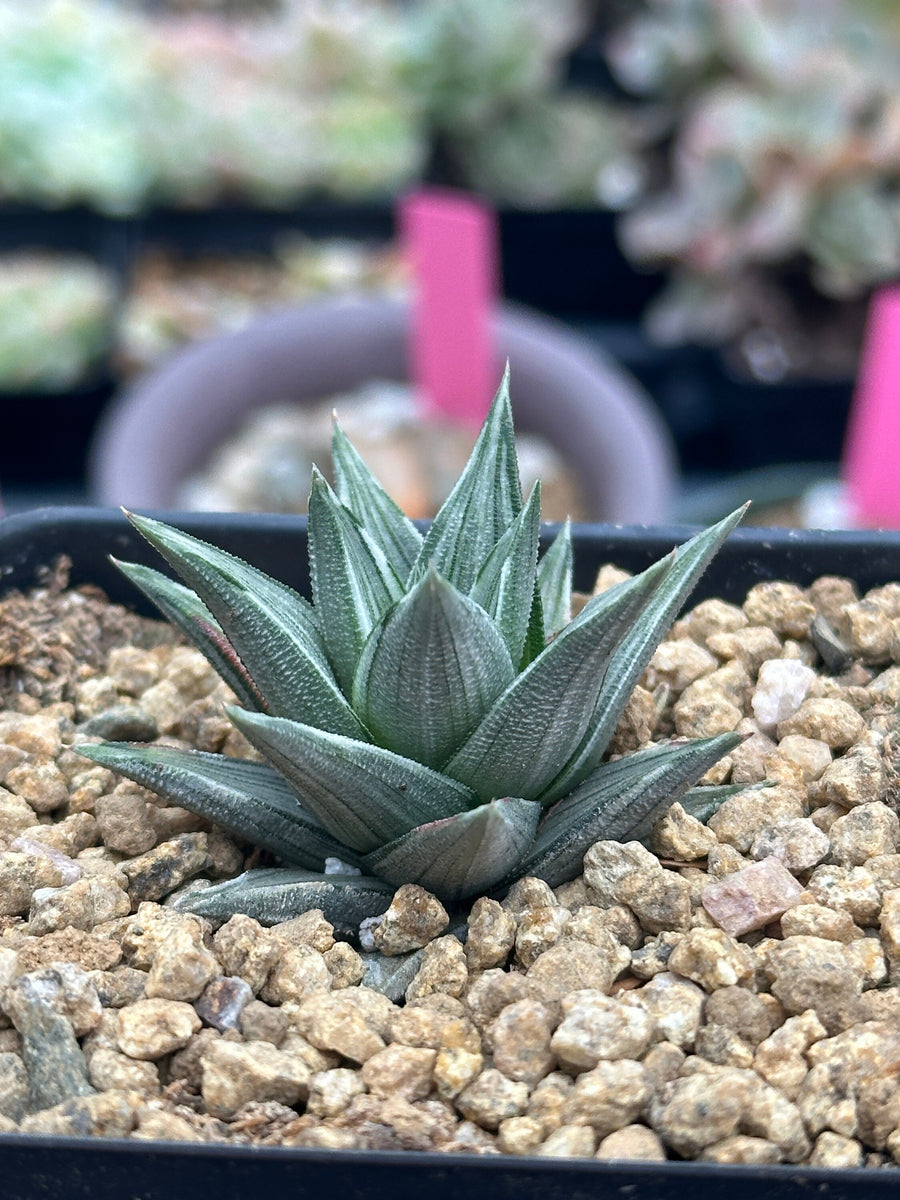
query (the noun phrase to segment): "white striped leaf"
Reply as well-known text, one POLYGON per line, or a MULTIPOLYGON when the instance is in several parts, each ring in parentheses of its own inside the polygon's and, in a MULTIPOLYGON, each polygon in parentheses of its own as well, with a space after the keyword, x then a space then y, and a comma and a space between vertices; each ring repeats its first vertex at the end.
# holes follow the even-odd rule
POLYGON ((264 868, 249 871, 203 890, 181 894, 173 903, 175 909, 215 919, 228 918, 237 913, 245 914, 267 926, 279 924, 312 909, 319 909, 340 934, 357 934, 361 920, 382 914, 389 906, 395 888, 378 879, 360 875, 325 875, 294 868, 264 868))
POLYGON ((332 456, 338 497, 382 551, 400 580, 405 583, 422 545, 423 537, 391 497, 385 492, 335 419, 332 440, 332 456))
POLYGON ((422 765, 383 748, 335 735, 302 724, 229 708, 228 715, 247 738, 287 780, 306 808, 333 837, 364 854, 404 833, 424 821, 441 819, 478 803, 470 789, 422 765))
POLYGON ((212 612, 264 700, 268 711, 352 736, 365 738, 365 731, 337 686, 327 660, 324 644, 309 603, 291 589, 230 554, 156 520, 128 514, 133 525, 156 548, 212 612))
POLYGON ((522 501, 509 392, 508 367, 467 464, 453 489, 437 514, 426 536, 410 578, 410 583, 422 578, 430 565, 464 593, 469 592, 491 550, 521 510, 522 501))
POLYGON ((490 889, 508 874, 522 858, 532 841, 541 813, 541 805, 517 798, 502 798, 450 818, 423 825, 368 855, 364 861, 364 866, 392 884, 417 883, 446 903, 452 904, 490 889))
POLYGON ((541 560, 537 572, 544 617, 544 632, 547 639, 552 638, 570 622, 572 614, 572 582, 573 554, 571 534, 571 522, 567 520, 541 560))
POLYGON ((482 608, 431 570, 388 614, 371 634, 359 663, 353 689, 353 706, 376 743, 434 769, 447 760, 477 726, 491 706, 515 676, 514 665, 500 632, 482 608))
POLYGON ((543 819, 532 847, 522 865, 520 873, 535 875, 555 886, 579 874, 586 849, 598 840, 639 840, 648 836, 654 822, 699 779, 718 760, 742 741, 741 735, 729 733, 716 737, 651 748, 602 765, 575 790, 552 807, 543 819))
POLYGON ((545 801, 553 801, 570 792, 599 764, 613 734, 624 706, 662 638, 671 625, 708 564, 727 536, 745 514, 746 505, 677 548, 672 559, 665 575, 634 621, 616 652, 599 695, 596 700, 584 741, 570 761, 540 798, 545 801))
POLYGON ((535 585, 540 525, 540 484, 537 483, 523 509, 489 555, 475 582, 471 596, 492 618, 506 641, 512 661, 518 666, 522 659, 531 612, 535 585))
POLYGON ((345 695, 350 695, 356 667, 365 642, 373 628, 385 613, 403 594, 403 586, 382 552, 364 532, 354 516, 338 499, 321 474, 314 467, 308 521, 311 584, 316 609, 322 616, 322 629, 334 673, 345 695))
POLYGON ((441 769, 475 790, 482 799, 512 794, 537 799, 577 750, 583 738, 610 659, 637 612, 667 566, 665 561, 593 599, 573 622, 512 682, 462 748, 441 769))
POLYGON ((265 709, 265 703, 223 631, 208 609, 194 592, 152 568, 111 558, 114 565, 157 606, 165 617, 181 629, 202 653, 244 706, 251 709, 265 709))
POLYGON ((234 835, 269 850, 287 862, 313 870, 322 870, 326 857, 335 857, 356 864, 354 852, 326 832, 315 818, 304 809, 281 775, 269 765, 220 755, 159 746, 133 746, 121 743, 75 746, 76 752, 121 774, 194 813, 211 820, 234 835))

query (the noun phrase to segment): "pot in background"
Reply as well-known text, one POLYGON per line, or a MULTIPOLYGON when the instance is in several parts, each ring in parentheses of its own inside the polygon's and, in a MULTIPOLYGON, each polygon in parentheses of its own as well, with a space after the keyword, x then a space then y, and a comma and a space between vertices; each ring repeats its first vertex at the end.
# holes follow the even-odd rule
MULTIPOLYGON (((178 486, 205 462, 214 450, 239 428, 250 411, 286 401, 309 405, 374 379, 405 381, 408 310, 404 302, 381 298, 337 298, 269 314, 239 332, 203 341, 187 348, 116 400, 103 418, 92 448, 88 472, 94 501, 143 508, 172 507, 178 486)), ((649 523, 667 518, 678 473, 672 441, 661 417, 639 385, 608 356, 552 320, 504 305, 494 321, 498 381, 506 358, 511 363, 513 407, 519 432, 542 435, 572 466, 592 519, 621 523, 649 523)))

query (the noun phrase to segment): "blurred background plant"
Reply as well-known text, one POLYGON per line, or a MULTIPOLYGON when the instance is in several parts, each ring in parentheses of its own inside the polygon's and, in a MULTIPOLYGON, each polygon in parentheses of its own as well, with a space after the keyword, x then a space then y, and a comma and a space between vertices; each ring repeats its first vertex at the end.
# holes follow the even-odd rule
POLYGON ((729 345, 731 366, 767 382, 797 376, 853 374, 868 293, 900 272, 900 8, 889 0, 644 0, 605 42, 609 64, 620 84, 641 99, 658 123, 658 137, 646 161, 644 178, 653 181, 619 227, 624 251, 636 264, 662 266, 670 273, 667 286, 646 314, 652 339, 665 344, 700 342, 729 345))
POLYGON ((87 258, 20 253, 0 256, 0 383, 6 390, 44 390, 54 392, 75 387, 91 374, 109 349, 117 289, 113 277, 87 258))

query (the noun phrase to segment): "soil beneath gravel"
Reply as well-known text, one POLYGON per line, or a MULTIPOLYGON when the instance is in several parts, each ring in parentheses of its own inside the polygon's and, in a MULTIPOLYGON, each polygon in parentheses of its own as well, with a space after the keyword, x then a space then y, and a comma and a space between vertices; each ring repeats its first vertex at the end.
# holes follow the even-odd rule
POLYGON ((73 754, 72 743, 99 738, 152 740, 239 755, 254 753, 222 714, 231 696, 202 658, 168 627, 109 604, 97 589, 68 590, 62 562, 27 597, 13 592, 0 601, 0 1131, 331 1147, 579 1157, 888 1167, 900 1160, 900 866, 895 711, 900 699, 900 584, 859 597, 847 580, 824 579, 804 590, 785 584, 759 584, 741 607, 708 600, 682 618, 655 655, 619 726, 612 752, 625 754, 655 739, 742 730, 747 740, 704 781, 742 785, 705 827, 675 804, 648 844, 599 842, 585 856, 584 875, 556 889, 523 879, 502 903, 480 898, 459 930, 435 898, 415 887, 400 888, 385 916, 369 930, 374 957, 339 936, 318 911, 267 929, 240 915, 218 927, 169 906, 179 891, 236 874, 261 857, 214 826, 73 754), (397 1004, 373 987, 376 967, 420 948, 412 980, 397 1004))

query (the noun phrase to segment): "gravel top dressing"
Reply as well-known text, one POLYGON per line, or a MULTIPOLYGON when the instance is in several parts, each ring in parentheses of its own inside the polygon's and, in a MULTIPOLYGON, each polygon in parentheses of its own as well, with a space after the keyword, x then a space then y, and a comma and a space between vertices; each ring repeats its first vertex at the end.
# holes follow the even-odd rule
MULTIPOLYGON (((222 712, 233 697, 203 657, 163 623, 133 615, 89 587, 69 591, 63 563, 29 596, 10 592, 0 606, 0 1131, 315 1147, 848 1167, 900 1163, 900 827, 894 759, 900 664, 900 583, 859 595, 847 580, 823 577, 807 589, 784 583, 759 583, 740 606, 707 599, 682 618, 655 654, 615 734, 615 756, 671 736, 705 737, 737 729, 747 737, 703 782, 742 785, 704 825, 675 803, 645 845, 599 841, 585 855, 583 876, 557 888, 526 877, 501 901, 484 897, 452 914, 418 885, 401 886, 384 916, 366 923, 361 940, 341 940, 319 910, 268 928, 240 915, 220 925, 170 907, 172 897, 268 860, 206 822, 73 753, 72 744, 104 739, 150 741, 248 757, 255 754, 222 712), (402 955, 421 950, 402 1002, 392 1002, 376 986, 402 955)), ((603 568, 599 588, 622 576, 603 568)))

